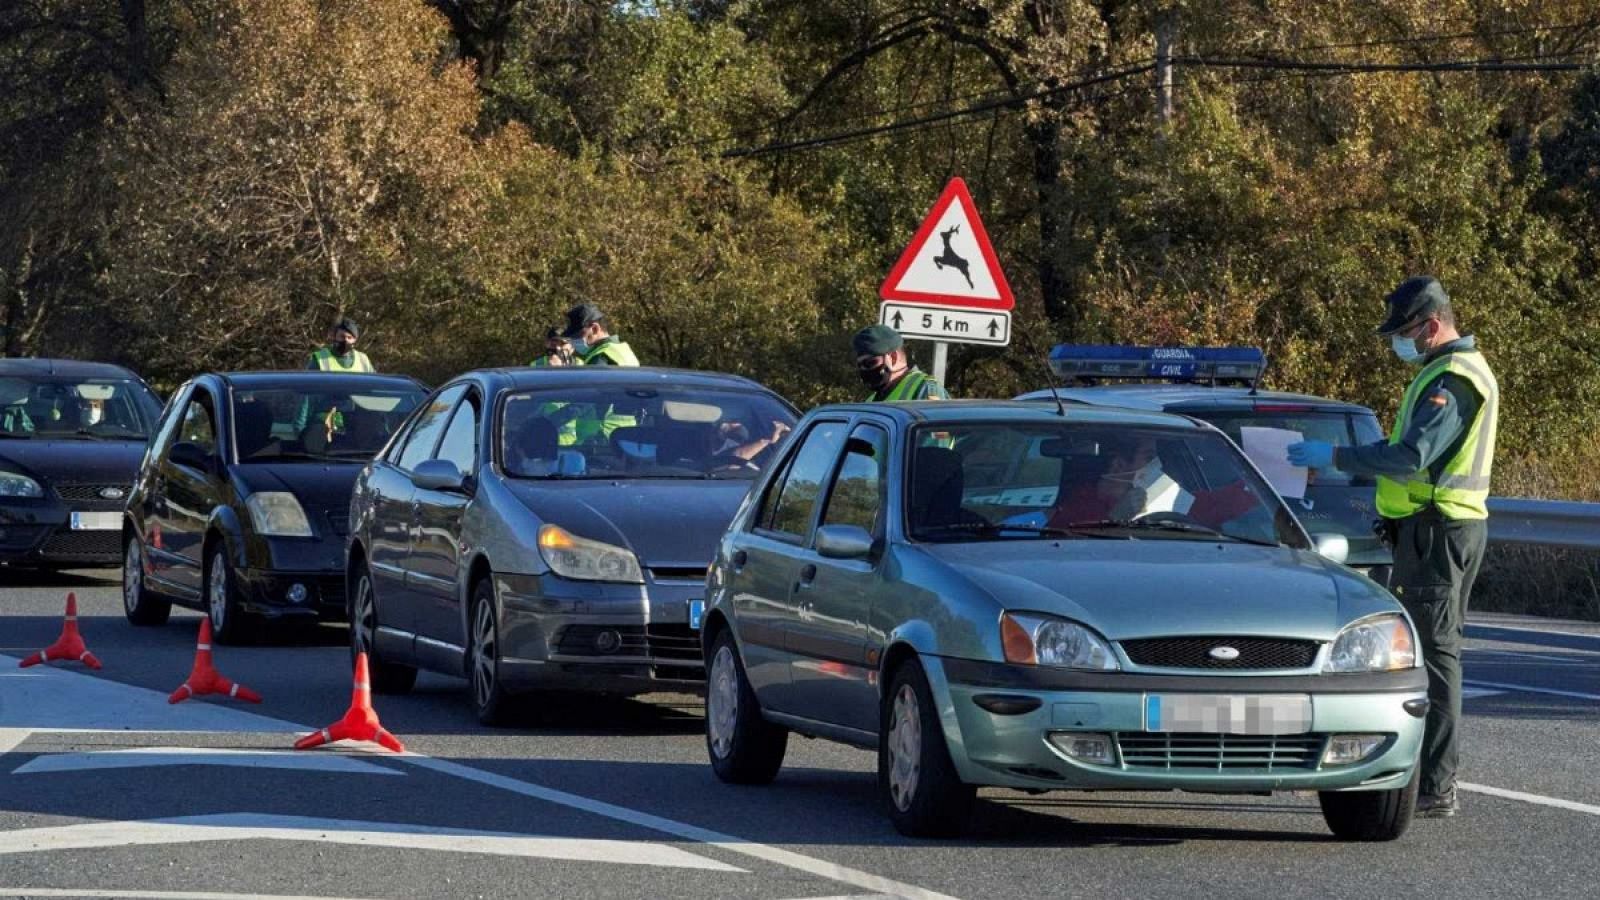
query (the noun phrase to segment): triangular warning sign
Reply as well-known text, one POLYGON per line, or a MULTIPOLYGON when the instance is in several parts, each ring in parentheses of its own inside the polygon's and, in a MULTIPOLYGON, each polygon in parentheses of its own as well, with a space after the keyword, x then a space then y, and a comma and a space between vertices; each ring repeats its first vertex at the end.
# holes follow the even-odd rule
POLYGON ((886 301, 905 301, 994 310, 1011 310, 1014 306, 1014 299, 970 194, 961 178, 956 177, 949 182, 880 289, 880 297, 886 301))

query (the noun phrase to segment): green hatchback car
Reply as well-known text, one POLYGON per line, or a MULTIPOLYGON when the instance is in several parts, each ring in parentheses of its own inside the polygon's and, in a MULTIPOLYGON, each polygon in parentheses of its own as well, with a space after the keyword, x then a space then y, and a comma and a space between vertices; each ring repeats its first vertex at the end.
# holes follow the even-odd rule
POLYGON ((1308 535, 1251 464, 1220 431, 1202 422, 1162 413, 1030 403, 954 402, 828 406, 812 411, 737 513, 710 569, 702 639, 708 665, 707 748, 715 774, 728 783, 766 783, 778 776, 790 731, 876 750, 881 804, 899 831, 918 837, 961 832, 979 786, 1048 790, 1316 791, 1331 832, 1349 840, 1391 840, 1405 832, 1415 808, 1417 760, 1428 702, 1415 629, 1386 590, 1342 565, 1343 537, 1308 535))

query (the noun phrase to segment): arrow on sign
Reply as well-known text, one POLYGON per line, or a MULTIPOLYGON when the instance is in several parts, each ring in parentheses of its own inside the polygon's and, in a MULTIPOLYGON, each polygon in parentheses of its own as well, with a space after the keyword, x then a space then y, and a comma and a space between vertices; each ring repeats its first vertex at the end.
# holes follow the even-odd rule
POLYGON ((897 330, 901 328, 903 317, 899 311, 896 311, 891 322, 891 327, 897 330))
POLYGON ((997 320, 991 319, 988 328, 989 334, 991 338, 995 337, 998 333, 999 329, 999 325, 997 320))

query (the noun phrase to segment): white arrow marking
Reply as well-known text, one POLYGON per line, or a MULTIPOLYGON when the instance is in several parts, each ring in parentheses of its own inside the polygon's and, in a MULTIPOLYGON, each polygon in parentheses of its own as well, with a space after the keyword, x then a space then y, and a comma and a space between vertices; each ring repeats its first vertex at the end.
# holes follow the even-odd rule
POLYGON ((248 813, 233 813, 128 822, 101 822, 0 832, 0 854, 9 854, 114 847, 245 840, 299 841, 596 862, 735 872, 746 871, 669 845, 621 840, 563 838, 411 825, 248 813))
POLYGON ((402 771, 336 753, 309 754, 291 750, 277 751, 263 750, 213 749, 181 747, 159 747, 64 753, 40 756, 13 771, 14 775, 147 767, 211 765, 353 774, 405 775, 402 771))

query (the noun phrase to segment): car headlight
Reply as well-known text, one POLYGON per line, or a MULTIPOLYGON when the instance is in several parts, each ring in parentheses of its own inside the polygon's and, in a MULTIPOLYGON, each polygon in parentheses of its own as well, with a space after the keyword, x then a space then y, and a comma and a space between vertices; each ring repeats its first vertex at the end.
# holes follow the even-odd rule
POLYGON ((311 537, 313 533, 303 508, 294 494, 287 492, 276 492, 269 491, 253 493, 246 498, 246 504, 255 530, 259 535, 282 537, 311 537))
POLYGON ((635 555, 627 549, 601 542, 578 537, 557 526, 548 524, 541 527, 538 537, 539 550, 545 562, 555 574, 568 579, 639 584, 643 583, 642 571, 635 555))
POLYGON ((1035 665, 1097 670, 1119 670, 1120 666, 1108 643, 1088 628, 1068 620, 1038 615, 1006 612, 1001 617, 1002 644, 1008 662, 1035 665))
POLYGON ((41 485, 34 479, 18 473, 0 471, 0 497, 13 497, 36 498, 44 496, 41 485))
POLYGON ((1337 637, 1323 671, 1327 673, 1344 673, 1390 671, 1411 668, 1416 665, 1416 641, 1409 624, 1402 615, 1387 614, 1364 619, 1347 626, 1337 637))

